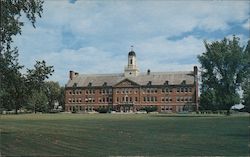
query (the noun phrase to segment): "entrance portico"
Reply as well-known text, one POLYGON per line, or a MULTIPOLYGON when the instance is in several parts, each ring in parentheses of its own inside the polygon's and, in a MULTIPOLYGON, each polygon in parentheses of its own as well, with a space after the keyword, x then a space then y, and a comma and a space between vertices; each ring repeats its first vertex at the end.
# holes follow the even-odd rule
POLYGON ((123 103, 119 103, 117 106, 117 111, 120 112, 133 112, 134 110, 134 104, 133 103, 125 102, 123 103))

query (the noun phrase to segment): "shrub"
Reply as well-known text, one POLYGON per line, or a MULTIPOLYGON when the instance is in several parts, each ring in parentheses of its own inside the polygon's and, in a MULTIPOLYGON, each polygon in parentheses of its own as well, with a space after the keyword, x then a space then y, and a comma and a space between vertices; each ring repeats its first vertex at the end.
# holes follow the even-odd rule
POLYGON ((155 106, 149 106, 142 108, 143 111, 144 109, 147 113, 157 111, 157 107, 155 106))
POLYGON ((101 113, 107 113, 109 111, 108 108, 101 107, 95 110, 98 112, 101 113))

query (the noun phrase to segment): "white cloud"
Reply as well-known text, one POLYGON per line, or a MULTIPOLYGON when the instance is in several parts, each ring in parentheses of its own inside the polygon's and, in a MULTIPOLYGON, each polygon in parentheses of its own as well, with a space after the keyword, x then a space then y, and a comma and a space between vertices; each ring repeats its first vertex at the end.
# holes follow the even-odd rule
POLYGON ((250 18, 248 18, 246 22, 242 25, 243 28, 249 31, 250 29, 250 18))
MULTIPOLYGON (((69 70, 74 70, 83 73, 104 73, 123 72, 123 69, 127 62, 127 54, 130 45, 135 45, 138 61, 141 71, 145 71, 149 68, 154 71, 177 70, 192 70, 193 65, 197 64, 196 56, 204 51, 203 36, 201 33, 199 38, 194 35, 188 35, 181 39, 171 41, 169 37, 182 35, 184 33, 191 32, 197 29, 201 30, 203 33, 216 31, 226 31, 230 29, 232 23, 241 23, 247 19, 249 15, 248 1, 190 1, 186 2, 182 1, 91 1, 76 1, 73 5, 67 1, 51 1, 47 0, 44 4, 44 13, 41 19, 38 19, 37 28, 34 30, 30 24, 25 25, 22 36, 17 36, 15 41, 20 51, 20 61, 28 67, 34 64, 34 60, 41 59, 45 59, 50 65, 54 65, 56 71, 53 79, 65 83, 67 79, 69 70), (70 37, 65 41, 68 36, 65 32, 68 32, 74 37, 70 37), (69 45, 78 45, 74 49, 69 45)), ((248 38, 244 34, 242 38, 248 38)), ((246 28, 247 23, 242 26, 246 28)))

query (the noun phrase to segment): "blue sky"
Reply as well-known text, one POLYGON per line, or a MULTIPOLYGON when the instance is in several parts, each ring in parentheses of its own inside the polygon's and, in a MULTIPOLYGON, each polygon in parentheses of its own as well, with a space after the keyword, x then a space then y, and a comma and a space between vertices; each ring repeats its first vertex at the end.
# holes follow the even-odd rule
POLYGON ((45 0, 42 17, 41 19, 37 19, 36 30, 25 18, 21 18, 25 21, 21 36, 16 36, 14 42, 18 46, 20 55, 19 57, 20 61, 26 68, 30 68, 35 64, 35 60, 40 60, 44 59, 49 65, 53 65, 55 70, 54 75, 49 79, 60 82, 61 86, 67 82, 69 70, 73 70, 82 74, 107 73, 122 73, 127 62, 127 54, 132 44, 137 55, 137 63, 141 72, 146 72, 147 68, 153 71, 175 71, 192 70, 194 65, 199 65, 196 57, 204 51, 203 40, 212 41, 219 40, 225 37, 232 37, 233 33, 241 39, 243 45, 249 39, 250 15, 250 1, 181 1, 143 0, 139 1, 127 0, 115 1, 111 0, 105 1, 67 0, 58 1, 56 0, 45 0))

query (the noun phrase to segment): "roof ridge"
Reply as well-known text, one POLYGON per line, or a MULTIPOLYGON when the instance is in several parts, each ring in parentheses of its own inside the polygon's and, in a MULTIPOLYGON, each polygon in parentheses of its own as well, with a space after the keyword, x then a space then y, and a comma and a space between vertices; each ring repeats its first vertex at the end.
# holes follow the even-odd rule
POLYGON ((124 74, 122 73, 108 73, 106 74, 81 74, 78 76, 85 76, 83 77, 94 76, 119 76, 124 74))

